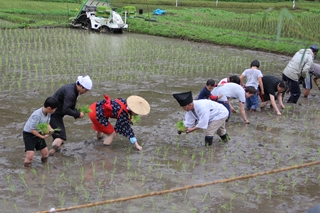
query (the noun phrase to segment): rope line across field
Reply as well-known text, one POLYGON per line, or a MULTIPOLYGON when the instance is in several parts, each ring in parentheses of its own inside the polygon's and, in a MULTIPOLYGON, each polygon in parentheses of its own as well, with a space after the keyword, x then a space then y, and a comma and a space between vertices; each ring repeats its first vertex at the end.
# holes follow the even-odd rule
POLYGON ((209 182, 191 185, 176 188, 165 190, 152 192, 133 196, 127 197, 108 200, 80 205, 71 207, 56 209, 53 211, 52 209, 50 210, 38 212, 35 213, 47 213, 60 212, 74 210, 78 209, 91 207, 113 203, 127 201, 142 198, 148 197, 156 195, 161 195, 174 192, 186 190, 190 189, 195 188, 203 187, 220 183, 225 183, 252 178, 281 172, 291 170, 298 169, 306 167, 314 166, 320 164, 320 161, 314 161, 316 162, 311 162, 292 166, 288 167, 261 172, 248 175, 239 176, 232 178, 218 180, 209 182))

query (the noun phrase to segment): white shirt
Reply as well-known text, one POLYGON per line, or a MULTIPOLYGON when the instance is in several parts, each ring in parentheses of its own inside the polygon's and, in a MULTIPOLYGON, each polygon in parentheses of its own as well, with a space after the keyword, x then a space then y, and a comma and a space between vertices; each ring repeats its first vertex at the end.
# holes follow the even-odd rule
POLYGON ((246 69, 242 74, 244 77, 245 75, 247 79, 246 84, 246 86, 251 86, 255 88, 256 90, 258 87, 259 83, 258 79, 259 77, 263 77, 262 72, 259 70, 257 69, 253 69, 249 68, 251 69, 246 69))
POLYGON ((226 83, 217 87, 214 88, 210 93, 216 96, 222 94, 222 97, 217 101, 226 101, 229 99, 227 98, 232 98, 239 99, 239 101, 245 103, 246 99, 245 92, 244 88, 242 87, 238 84, 231 82, 230 83, 226 83))
POLYGON ((208 125, 213 121, 220 120, 227 117, 229 113, 226 107, 221 104, 214 101, 203 99, 199 100, 195 100, 193 101, 194 105, 194 110, 192 111, 188 111, 185 115, 184 125, 189 128, 191 128, 195 126, 202 129, 207 129, 208 125))
POLYGON ((28 119, 24 127, 23 131, 31 133, 29 132, 32 130, 37 130, 37 125, 40 123, 49 123, 51 118, 51 114, 49 113, 46 114, 48 115, 44 115, 42 111, 42 107, 34 111, 28 119))

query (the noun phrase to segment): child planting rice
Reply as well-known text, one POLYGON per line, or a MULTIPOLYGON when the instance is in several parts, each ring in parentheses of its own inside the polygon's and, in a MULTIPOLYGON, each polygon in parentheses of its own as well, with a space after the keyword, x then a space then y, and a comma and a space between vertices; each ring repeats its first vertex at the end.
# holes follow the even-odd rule
POLYGON ((58 100, 53 97, 49 97, 44 101, 44 106, 40 108, 33 112, 27 121, 24 127, 23 132, 23 140, 24 140, 26 156, 24 162, 24 167, 30 167, 34 156, 34 150, 40 151, 41 155, 41 162, 46 164, 48 156, 48 149, 46 143, 44 139, 50 136, 50 134, 54 132, 49 123, 51 118, 51 114, 55 112, 59 104, 58 100))

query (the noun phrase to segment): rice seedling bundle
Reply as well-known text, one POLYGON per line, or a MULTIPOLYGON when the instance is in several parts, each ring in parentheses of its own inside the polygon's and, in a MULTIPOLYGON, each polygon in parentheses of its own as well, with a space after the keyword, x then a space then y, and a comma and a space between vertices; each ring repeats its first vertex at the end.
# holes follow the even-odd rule
POLYGON ((182 132, 186 132, 186 127, 184 125, 183 121, 181 120, 177 122, 175 126, 178 132, 178 134, 181 134, 182 132))
POLYGON ((131 122, 134 124, 140 121, 141 119, 142 118, 138 115, 133 115, 132 118, 131 122))
POLYGON ((45 134, 49 134, 49 127, 48 123, 41 123, 37 124, 36 128, 39 130, 40 134, 45 135, 45 134))
MULTIPOLYGON (((40 133, 41 134, 43 135, 50 134, 49 125, 48 123, 38 123, 36 127, 37 129, 40 133)), ((60 131, 60 128, 55 128, 57 129, 52 129, 55 131, 60 131)))
POLYGON ((79 106, 78 109, 78 111, 83 113, 86 114, 92 111, 90 110, 89 105, 82 105, 84 106, 79 106))

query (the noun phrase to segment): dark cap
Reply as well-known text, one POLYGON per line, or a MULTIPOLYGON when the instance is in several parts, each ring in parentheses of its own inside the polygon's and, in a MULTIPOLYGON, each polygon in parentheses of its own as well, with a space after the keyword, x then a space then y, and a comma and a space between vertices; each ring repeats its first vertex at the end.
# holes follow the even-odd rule
POLYGON ((177 100, 181 107, 185 106, 193 102, 192 92, 190 91, 188 92, 173 94, 173 97, 177 100))
POLYGON ((260 63, 258 60, 253 60, 251 63, 251 67, 254 66, 258 67, 259 69, 260 63))
POLYGON ((311 45, 310 48, 311 50, 312 48, 313 52, 318 52, 319 50, 318 46, 316 45, 311 45))

